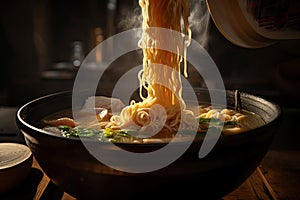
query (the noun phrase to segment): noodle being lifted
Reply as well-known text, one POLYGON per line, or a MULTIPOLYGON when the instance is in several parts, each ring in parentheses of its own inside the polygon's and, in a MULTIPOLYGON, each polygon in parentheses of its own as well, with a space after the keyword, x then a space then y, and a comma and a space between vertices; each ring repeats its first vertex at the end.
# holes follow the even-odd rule
POLYGON ((198 124, 192 112, 185 109, 185 103, 182 98, 182 89, 180 73, 180 63, 184 59, 185 67, 185 76, 186 74, 186 63, 185 58, 182 58, 182 52, 186 53, 186 49, 190 42, 191 34, 188 21, 189 12, 189 1, 185 0, 140 0, 140 5, 142 9, 143 21, 142 27, 143 29, 143 36, 140 42, 140 46, 143 50, 144 57, 143 60, 143 70, 139 73, 140 87, 140 95, 143 101, 138 103, 132 101, 131 105, 123 109, 120 116, 112 116, 111 122, 108 126, 114 129, 138 129, 141 134, 156 134, 155 137, 169 137, 176 133, 179 129, 184 129, 197 130, 198 124), (184 41, 185 37, 180 34, 174 34, 166 35, 158 30, 154 30, 150 27, 155 27, 164 28, 173 31, 182 32, 186 33, 187 41, 184 41), (177 50, 177 53, 159 49, 158 47, 161 42, 177 50), (142 96, 142 88, 146 89, 148 95, 145 97, 142 96), (184 24, 184 30, 182 30, 181 23, 181 18, 183 18, 184 24))
POLYGON ((45 130, 55 132, 66 137, 94 137, 101 141, 136 142, 144 142, 149 138, 172 138, 179 132, 183 135, 186 133, 196 132, 200 135, 207 132, 210 127, 214 127, 222 129, 222 134, 229 134, 238 133, 265 124, 256 114, 241 110, 223 109, 214 108, 208 105, 197 106, 191 110, 188 110, 182 97, 181 64, 183 62, 185 78, 187 75, 186 51, 191 41, 191 31, 189 27, 188 19, 190 12, 188 0, 140 0, 140 6, 142 10, 143 21, 142 26, 143 30, 143 34, 139 44, 143 51, 143 68, 138 75, 140 83, 140 92, 141 102, 132 101, 129 106, 125 106, 119 99, 110 98, 102 96, 88 98, 85 105, 82 110, 82 113, 88 113, 93 116, 79 125, 71 119, 58 113, 59 118, 51 116, 43 121, 45 130), (102 105, 90 105, 98 102, 102 105), (112 108, 120 108, 113 112, 112 108), (146 91, 146 96, 144 96, 142 91, 146 91), (87 110, 92 107, 91 113, 87 110), (95 109, 97 120, 94 116, 95 109), (180 23, 183 18, 183 25, 180 23), (197 112, 200 115, 194 116, 197 112), (169 51, 164 49, 172 49, 169 51), (167 30, 166 32, 160 30, 167 30))

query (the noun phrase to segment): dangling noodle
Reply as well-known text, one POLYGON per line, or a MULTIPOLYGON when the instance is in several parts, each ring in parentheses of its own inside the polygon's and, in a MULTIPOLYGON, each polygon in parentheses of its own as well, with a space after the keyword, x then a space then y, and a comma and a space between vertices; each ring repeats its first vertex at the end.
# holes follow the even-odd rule
POLYGON ((130 105, 124 108, 119 115, 112 116, 108 127, 120 129, 133 129, 138 130, 142 134, 153 134, 153 137, 172 137, 180 129, 189 129, 193 130, 197 129, 198 125, 192 112, 186 109, 186 105, 182 97, 182 89, 180 65, 183 60, 184 64, 184 74, 187 78, 186 49, 190 43, 191 37, 191 31, 189 27, 188 18, 190 13, 188 0, 140 0, 139 4, 142 10, 143 21, 142 25, 143 31, 143 36, 140 41, 139 45, 143 50, 143 68, 138 75, 140 83, 140 96, 143 102, 136 102, 132 101, 130 105), (177 37, 166 38, 158 32, 152 31, 154 27, 163 28, 182 33, 177 37), (164 44, 175 46, 176 53, 156 48, 163 42, 164 44), (143 88, 148 92, 146 97, 142 95, 143 88), (181 23, 181 19, 183 19, 183 29, 181 23))

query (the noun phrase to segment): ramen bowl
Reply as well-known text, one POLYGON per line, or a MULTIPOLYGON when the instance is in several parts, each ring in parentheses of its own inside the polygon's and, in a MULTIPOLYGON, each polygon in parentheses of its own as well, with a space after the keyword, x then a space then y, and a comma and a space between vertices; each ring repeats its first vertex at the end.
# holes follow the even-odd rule
MULTIPOLYGON (((76 138, 68 138, 43 130, 38 124, 45 117, 61 111, 72 108, 72 92, 68 91, 41 97, 26 104, 17 111, 17 125, 25 137, 26 142, 40 166, 53 183, 64 191, 77 198, 88 199, 93 199, 97 198, 110 199, 120 198, 124 199, 157 198, 181 197, 188 198, 196 195, 200 198, 218 199, 233 191, 247 179, 256 169, 267 152, 273 138, 277 131, 281 116, 281 110, 278 105, 261 97, 246 93, 240 92, 240 102, 244 109, 257 114, 265 121, 264 125, 245 132, 220 137, 210 152, 204 157, 199 158, 199 150, 203 142, 203 138, 194 139, 181 156, 166 166, 152 171, 134 173, 113 168, 95 157, 93 153, 112 152, 118 153, 124 151, 135 153, 155 152, 165 147, 167 143, 161 142, 136 144, 132 143, 122 143, 112 146, 106 142, 76 138), (86 149, 87 144, 93 149, 86 149)), ((235 106, 236 101, 236 91, 226 90, 227 107, 235 106)), ((209 101, 209 91, 196 88, 195 95, 204 102, 209 101)), ((178 141, 169 151, 175 151, 187 143, 178 141)), ((111 156, 109 160, 118 159, 111 156)))

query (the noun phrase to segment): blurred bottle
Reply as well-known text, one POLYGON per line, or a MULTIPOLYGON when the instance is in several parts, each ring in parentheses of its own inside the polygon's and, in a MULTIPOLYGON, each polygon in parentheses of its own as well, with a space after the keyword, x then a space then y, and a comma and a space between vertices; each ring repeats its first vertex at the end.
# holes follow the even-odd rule
POLYGON ((84 54, 83 45, 81 41, 74 41, 72 45, 72 49, 71 60, 72 65, 77 68, 81 66, 83 59, 84 61, 84 54))

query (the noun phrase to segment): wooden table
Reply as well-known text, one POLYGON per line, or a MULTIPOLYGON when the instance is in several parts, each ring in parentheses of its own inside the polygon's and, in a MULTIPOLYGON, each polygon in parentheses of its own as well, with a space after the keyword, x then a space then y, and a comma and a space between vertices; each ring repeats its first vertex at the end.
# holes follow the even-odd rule
MULTIPOLYGON (((296 200, 300 199, 300 151, 288 151, 270 150, 254 173, 237 189, 223 198, 223 200, 250 200, 257 199, 268 200, 272 199, 287 200, 296 200)), ((21 185, 5 195, 0 196, 0 200, 20 200, 18 199, 27 200, 77 200, 74 197, 58 189, 43 172, 34 158, 32 169, 28 177, 21 185)))
POLYGON ((291 200, 300 200, 300 153, 299 151, 277 150, 270 150, 254 173, 237 189, 222 199, 226 200, 239 199, 264 199, 270 200, 268 199, 291 200))

